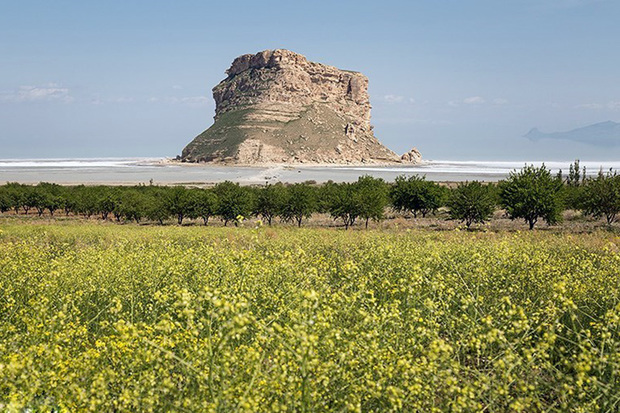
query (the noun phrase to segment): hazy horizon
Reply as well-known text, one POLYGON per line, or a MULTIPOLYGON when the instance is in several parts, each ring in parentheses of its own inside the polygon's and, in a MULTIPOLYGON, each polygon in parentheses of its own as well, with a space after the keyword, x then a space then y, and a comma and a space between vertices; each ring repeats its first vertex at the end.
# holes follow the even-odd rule
POLYGON ((548 139, 532 141, 523 136, 534 126, 546 133, 562 132, 606 121, 620 121, 620 84, 616 81, 620 57, 614 52, 619 34, 620 3, 609 0, 567 0, 451 1, 317 2, 301 4, 279 1, 239 2, 234 10, 224 4, 197 1, 133 3, 115 1, 93 4, 74 1, 25 1, 0 4, 0 97, 0 159, 128 157, 175 157, 195 136, 211 125, 215 107, 210 90, 225 77, 224 72, 237 55, 282 47, 305 55, 310 60, 361 72, 368 77, 375 136, 398 154, 417 146, 426 160, 525 160, 564 161, 574 159, 600 161, 620 159, 620 146, 606 147, 587 143, 548 139))

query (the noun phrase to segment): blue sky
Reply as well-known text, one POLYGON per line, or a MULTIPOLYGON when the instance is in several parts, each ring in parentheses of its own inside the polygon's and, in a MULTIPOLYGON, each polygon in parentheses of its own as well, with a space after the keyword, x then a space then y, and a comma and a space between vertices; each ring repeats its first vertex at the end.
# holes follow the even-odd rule
POLYGON ((210 125, 215 111, 210 89, 225 77, 224 72, 237 55, 282 47, 305 55, 311 60, 361 72, 369 77, 373 124, 378 138, 399 154, 416 145, 427 159, 526 160, 619 159, 620 146, 612 150, 582 143, 555 141, 530 142, 522 136, 535 126, 544 132, 563 131, 606 120, 620 121, 620 1, 614 0, 523 0, 359 1, 217 1, 14 1, 0 0, 0 158, 131 156, 175 156, 187 142, 210 125))

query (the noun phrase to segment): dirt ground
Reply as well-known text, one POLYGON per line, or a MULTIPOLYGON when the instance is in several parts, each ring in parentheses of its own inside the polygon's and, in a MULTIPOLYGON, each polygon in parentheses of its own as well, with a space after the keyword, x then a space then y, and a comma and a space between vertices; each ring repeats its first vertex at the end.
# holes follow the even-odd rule
MULTIPOLYGON (((448 219, 447 211, 441 210, 435 215, 414 218, 412 215, 397 213, 387 209, 385 219, 379 222, 369 221, 368 230, 397 230, 418 229, 438 231, 468 230, 463 223, 448 219)), ((620 233, 620 226, 618 222, 609 227, 604 220, 585 216, 578 211, 568 210, 563 213, 563 221, 555 225, 548 225, 542 220, 536 224, 535 230, 563 233, 588 233, 603 230, 607 230, 620 233)), ((117 222, 111 217, 105 222, 98 216, 87 217, 71 215, 67 216, 63 213, 57 212, 53 217, 46 213, 39 217, 36 211, 30 211, 28 215, 21 213, 17 215, 12 211, 0 215, 0 225, 19 222, 24 224, 33 223, 61 224, 67 222, 83 221, 92 223, 97 222, 103 225, 143 225, 156 226, 160 224, 144 220, 137 224, 133 222, 117 222)), ((484 224, 472 224, 470 231, 490 231, 495 232, 528 231, 528 226, 523 220, 509 220, 503 211, 497 210, 490 221, 484 224)), ((303 221, 302 227, 323 227, 344 230, 344 225, 341 220, 335 220, 327 214, 314 214, 311 218, 303 221)), ((266 226, 265 222, 258 218, 252 217, 239 225, 246 227, 266 226)), ((202 219, 187 219, 183 221, 183 226, 199 226, 204 225, 202 219)), ((282 223, 277 217, 273 222, 273 227, 295 227, 294 223, 282 223)), ((365 220, 359 220, 349 230, 365 230, 365 220)), ((215 217, 209 220, 208 226, 224 226, 223 221, 215 217)), ((177 225, 176 220, 170 219, 164 225, 177 225)))

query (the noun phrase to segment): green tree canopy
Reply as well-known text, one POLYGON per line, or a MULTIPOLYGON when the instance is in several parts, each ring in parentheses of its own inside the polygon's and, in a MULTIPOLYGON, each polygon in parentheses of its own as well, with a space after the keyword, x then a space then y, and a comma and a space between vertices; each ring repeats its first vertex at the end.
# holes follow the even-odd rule
POLYGON ((451 218, 465 223, 468 229, 474 223, 484 223, 490 219, 495 209, 496 201, 493 192, 493 187, 490 185, 484 185, 477 181, 457 184, 459 185, 451 191, 447 204, 449 209, 449 214, 451 218))
POLYGON ((615 172, 610 171, 604 175, 601 171, 596 178, 587 180, 584 189, 584 195, 581 202, 582 208, 585 214, 593 216, 597 218, 604 216, 609 226, 617 220, 620 213, 620 176, 615 172))
POLYGON ((218 199, 217 208, 217 214, 224 221, 225 227, 229 221, 237 222, 238 217, 245 217, 250 216, 254 208, 254 197, 252 192, 246 187, 242 187, 237 183, 228 181, 216 184, 213 190, 218 199))
POLYGON ((412 213, 416 219, 419 213, 424 217, 430 213, 434 213, 442 206, 444 195, 444 190, 437 184, 426 180, 426 178, 415 175, 409 177, 403 176, 397 177, 390 193, 393 208, 400 212, 406 211, 412 213))
POLYGON ((287 187, 288 197, 282 212, 282 216, 284 220, 294 220, 297 224, 299 228, 304 218, 309 218, 313 213, 317 211, 317 197, 315 188, 305 183, 298 183, 287 187))
POLYGON ((254 214, 260 217, 268 223, 268 225, 272 225, 273 218, 281 214, 288 201, 288 193, 286 188, 282 183, 277 183, 273 185, 267 185, 264 187, 257 189, 256 196, 256 202, 254 210, 254 214))
POLYGON ((214 216, 217 212, 218 202, 218 198, 212 190, 208 189, 197 189, 193 198, 195 203, 192 215, 193 218, 201 218, 205 226, 207 225, 210 217, 214 216))
POLYGON ((542 167, 526 166, 519 171, 512 171, 508 179, 499 183, 500 199, 501 206, 505 209, 508 216, 512 219, 522 219, 528 224, 531 231, 540 218, 550 225, 560 221, 563 207, 563 202, 561 198, 562 182, 551 175, 543 163, 542 167))

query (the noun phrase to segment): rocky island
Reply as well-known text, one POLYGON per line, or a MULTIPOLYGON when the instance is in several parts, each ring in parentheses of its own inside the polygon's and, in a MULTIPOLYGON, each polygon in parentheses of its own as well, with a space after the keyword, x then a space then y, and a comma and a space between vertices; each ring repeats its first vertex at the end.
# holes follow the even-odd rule
POLYGON ((198 136, 183 149, 180 160, 186 162, 205 162, 244 165, 281 164, 414 164, 420 162, 422 156, 415 148, 401 157, 380 143, 374 135, 370 120, 371 107, 367 89, 369 80, 362 74, 308 61, 303 55, 280 49, 244 55, 236 58, 226 72, 228 76, 212 90, 216 105, 214 124, 198 136))

